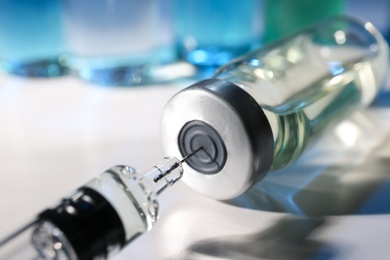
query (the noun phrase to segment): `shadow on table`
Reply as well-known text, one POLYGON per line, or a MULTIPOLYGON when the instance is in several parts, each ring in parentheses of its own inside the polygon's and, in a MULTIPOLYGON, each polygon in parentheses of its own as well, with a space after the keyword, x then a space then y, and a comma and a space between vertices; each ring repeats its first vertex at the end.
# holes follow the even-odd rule
POLYGON ((320 141, 320 149, 314 149, 302 156, 297 162, 283 170, 270 172, 266 178, 239 197, 225 202, 231 205, 256 210, 286 213, 284 218, 276 222, 267 229, 247 235, 221 236, 202 240, 194 243, 188 249, 190 259, 334 259, 350 250, 341 245, 337 248, 318 239, 315 234, 325 232, 331 225, 326 222, 331 216, 373 214, 390 214, 390 206, 388 199, 390 195, 390 137, 387 124, 381 124, 387 119, 375 114, 375 116, 356 115, 356 118, 363 126, 354 128, 350 125, 346 124, 340 136, 346 140, 337 140, 333 137, 320 141), (342 141, 349 145, 343 147, 342 141), (355 133, 356 138, 351 140, 355 133), (328 141, 333 140, 333 145, 328 141))
MULTIPOLYGON (((291 213, 297 215, 313 217, 337 215, 366 214, 383 214, 390 213, 390 204, 387 200, 390 196, 390 138, 386 137, 381 144, 371 151, 352 150, 345 153, 338 163, 330 165, 311 165, 302 163, 294 165, 285 170, 271 173, 263 180, 243 195, 226 203, 242 207, 260 210, 291 213)), ((326 156, 326 154, 318 154, 318 156, 326 156)))
POLYGON ((225 202, 232 205, 253 209, 289 213, 309 217, 317 217, 339 215, 370 214, 383 214, 390 213, 390 203, 386 203, 390 195, 390 127, 390 111, 385 110, 371 109, 373 110, 356 113, 336 126, 324 136, 296 162, 282 170, 271 172, 261 181, 241 196, 225 202))
POLYGON ((257 259, 287 259, 291 260, 298 259, 302 260, 307 259, 331 259, 336 255, 336 250, 318 241, 309 238, 311 233, 325 224, 324 220, 320 218, 307 218, 287 217, 282 219, 266 230, 248 235, 240 235, 221 237, 202 240, 195 243, 188 249, 188 259, 238 259, 242 260, 257 259))
POLYGON ((365 158, 362 164, 352 162, 354 157, 358 158, 360 154, 348 153, 350 164, 333 165, 326 167, 305 166, 301 164, 291 167, 287 172, 276 172, 274 177, 267 178, 240 197, 227 202, 232 205, 258 210, 289 213, 286 217, 278 221, 268 229, 253 234, 216 237, 195 242, 187 250, 190 259, 281 259, 336 259, 341 250, 344 254, 349 248, 335 248, 318 240, 312 235, 321 230, 326 230, 328 216, 340 215, 373 214, 390 214, 390 204, 387 200, 390 196, 390 141, 388 139, 365 158), (388 151, 389 156, 383 156, 383 148, 388 151))

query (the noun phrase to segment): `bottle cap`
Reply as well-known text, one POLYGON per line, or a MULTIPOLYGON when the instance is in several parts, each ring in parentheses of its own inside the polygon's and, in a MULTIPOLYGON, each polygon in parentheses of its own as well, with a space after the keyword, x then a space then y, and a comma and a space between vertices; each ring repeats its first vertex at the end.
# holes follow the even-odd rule
POLYGON ((274 150, 274 140, 270 125, 263 111, 256 101, 244 90, 231 82, 217 79, 209 79, 195 84, 183 90, 174 96, 167 104, 162 117, 161 137, 165 153, 173 156, 184 157, 197 149, 202 148, 187 160, 188 165, 184 165, 183 181, 191 188, 207 196, 222 200, 235 197, 246 191, 255 181, 264 177, 270 168, 272 163, 274 150))

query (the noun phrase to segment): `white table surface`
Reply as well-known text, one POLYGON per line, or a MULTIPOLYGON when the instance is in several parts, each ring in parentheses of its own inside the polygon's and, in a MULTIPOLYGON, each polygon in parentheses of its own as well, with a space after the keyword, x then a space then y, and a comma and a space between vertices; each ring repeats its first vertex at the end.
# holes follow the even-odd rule
MULTIPOLYGON (((217 201, 201 196, 181 183, 173 187, 160 197, 161 210, 160 218, 153 230, 145 234, 126 247, 115 259, 390 259, 390 112, 385 108, 372 108, 363 113, 358 113, 320 141, 295 164, 284 171, 272 173, 245 196, 228 203, 217 201)), ((187 84, 130 88, 109 88, 89 85, 72 77, 29 80, 14 77, 0 76, 0 236, 5 235, 31 219, 34 215, 106 169, 117 164, 128 164, 140 170, 147 169, 163 157, 159 137, 160 116, 165 104, 171 96, 187 84)))

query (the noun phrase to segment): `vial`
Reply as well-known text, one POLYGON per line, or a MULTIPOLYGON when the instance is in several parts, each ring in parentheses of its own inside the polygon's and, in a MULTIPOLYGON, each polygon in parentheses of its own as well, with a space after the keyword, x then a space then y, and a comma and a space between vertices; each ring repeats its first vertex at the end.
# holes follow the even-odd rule
POLYGON ((388 65, 388 46, 382 36, 371 23, 348 17, 338 16, 324 21, 280 41, 239 58, 217 70, 213 78, 196 83, 175 95, 167 104, 162 117, 162 141, 165 152, 182 157, 200 147, 204 148, 187 161, 186 174, 183 179, 188 186, 205 195, 221 200, 233 198, 243 193, 270 171, 285 167, 296 160, 310 143, 316 139, 331 126, 360 107, 368 106, 376 95, 384 80, 388 65))

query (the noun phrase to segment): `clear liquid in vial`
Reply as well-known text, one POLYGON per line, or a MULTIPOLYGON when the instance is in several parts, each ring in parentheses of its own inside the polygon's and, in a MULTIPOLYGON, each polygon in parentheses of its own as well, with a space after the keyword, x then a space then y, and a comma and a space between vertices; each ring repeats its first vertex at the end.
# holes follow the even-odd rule
POLYGON ((325 127, 339 120, 362 104, 369 104, 375 96, 384 74, 381 66, 387 56, 380 53, 378 49, 388 50, 380 45, 371 45, 371 49, 348 45, 336 46, 338 47, 318 45, 307 35, 301 35, 284 44, 272 49, 264 49, 252 58, 246 59, 233 64, 217 73, 216 77, 233 82, 244 89, 253 96, 263 109, 272 127, 275 143, 274 160, 272 166, 273 170, 284 167, 296 159, 302 152, 312 138, 320 132, 324 131, 325 127))

